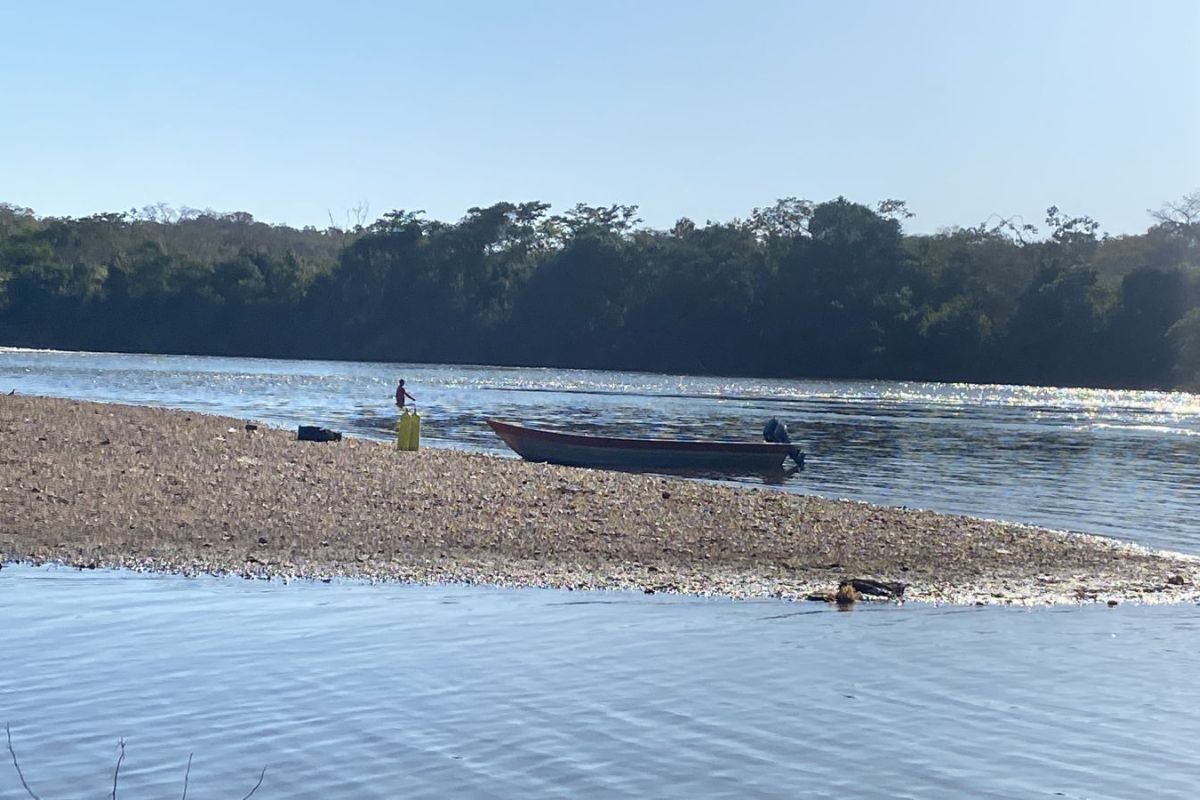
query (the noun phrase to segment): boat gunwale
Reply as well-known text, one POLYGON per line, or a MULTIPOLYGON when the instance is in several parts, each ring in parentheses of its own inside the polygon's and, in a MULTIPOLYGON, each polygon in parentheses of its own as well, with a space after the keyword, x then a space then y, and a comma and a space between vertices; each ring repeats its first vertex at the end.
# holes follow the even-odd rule
POLYGON ((792 444, 769 442, 743 442, 614 437, 562 432, 528 427, 489 418, 485 421, 499 436, 512 446, 507 436, 614 450, 645 450, 755 454, 778 454, 782 457, 788 455, 796 446, 792 444))

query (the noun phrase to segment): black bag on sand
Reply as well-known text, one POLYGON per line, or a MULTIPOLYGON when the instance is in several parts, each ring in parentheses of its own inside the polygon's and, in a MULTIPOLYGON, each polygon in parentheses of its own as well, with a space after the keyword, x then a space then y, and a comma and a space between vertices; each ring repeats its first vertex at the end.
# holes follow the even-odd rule
POLYGON ((322 427, 317 426, 301 425, 298 429, 297 439, 300 441, 314 441, 318 442, 339 441, 342 439, 342 434, 322 427))

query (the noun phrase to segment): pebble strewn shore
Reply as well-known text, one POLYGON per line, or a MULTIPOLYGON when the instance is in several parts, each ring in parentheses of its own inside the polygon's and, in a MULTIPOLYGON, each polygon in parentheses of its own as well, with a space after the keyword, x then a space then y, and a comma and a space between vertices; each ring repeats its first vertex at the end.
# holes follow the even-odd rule
POLYGON ((267 577, 330 578, 340 576, 431 582, 677 592, 738 597, 800 598, 832 592, 847 578, 905 584, 907 600, 959 603, 1018 603, 1194 600, 1200 598, 1200 558, 1152 551, 1102 538, 948 515, 648 476, 540 465, 480 454, 428 449, 413 453, 362 440, 321 443, 296 441, 295 431, 246 427, 247 421, 165 409, 3 395, 0 405, 0 560, 267 577))

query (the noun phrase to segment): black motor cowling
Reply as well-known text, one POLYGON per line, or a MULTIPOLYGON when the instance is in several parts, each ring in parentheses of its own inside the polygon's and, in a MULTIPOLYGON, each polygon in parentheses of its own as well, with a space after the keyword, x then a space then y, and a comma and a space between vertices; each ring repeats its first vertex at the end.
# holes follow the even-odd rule
MULTIPOLYGON (((765 426, 763 432, 764 441, 775 443, 788 444, 792 443, 785 424, 777 418, 773 417, 765 426)), ((792 446, 789 451, 789 455, 799 468, 804 466, 804 454, 798 447, 792 446)))
POLYGON ((786 428, 786 425, 777 418, 773 417, 768 422, 764 428, 763 433, 763 437, 765 441, 777 443, 790 443, 791 441, 786 428))

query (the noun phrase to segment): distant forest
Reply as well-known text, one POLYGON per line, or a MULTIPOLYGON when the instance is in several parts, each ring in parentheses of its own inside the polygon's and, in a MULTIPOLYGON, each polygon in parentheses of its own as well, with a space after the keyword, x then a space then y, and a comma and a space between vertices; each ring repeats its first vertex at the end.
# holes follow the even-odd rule
POLYGON ((1154 212, 1145 234, 1105 237, 1093 219, 1050 208, 1040 227, 1000 219, 926 235, 905 235, 906 204, 888 199, 871 207, 839 198, 824 203, 788 198, 729 222, 679 220, 669 231, 643 227, 634 206, 578 206, 556 215, 545 202, 503 203, 472 209, 456 223, 426 219, 422 212, 392 211, 371 224, 297 229, 258 222, 252 216, 155 207, 76 218, 39 217, 30 209, 0 204, 0 345, 90 350, 601 368, 774 377, 880 378, 1134 388, 1200 388, 1200 190, 1154 212))

